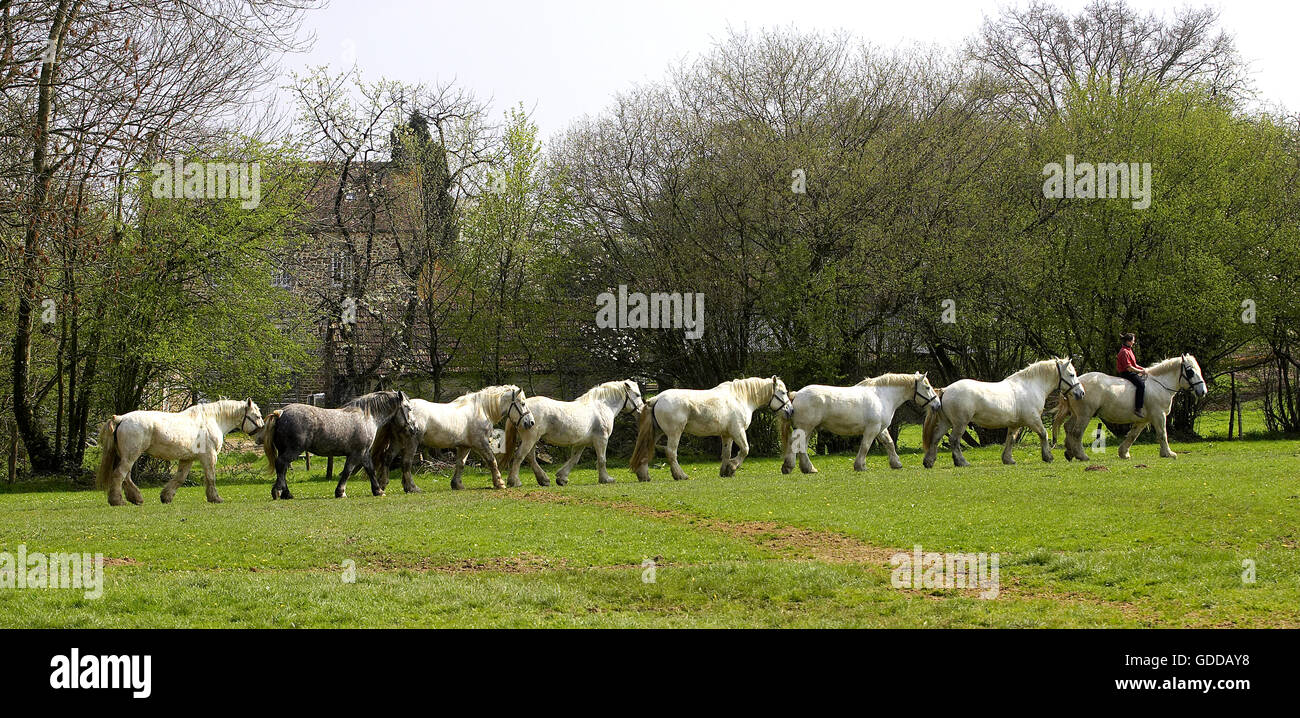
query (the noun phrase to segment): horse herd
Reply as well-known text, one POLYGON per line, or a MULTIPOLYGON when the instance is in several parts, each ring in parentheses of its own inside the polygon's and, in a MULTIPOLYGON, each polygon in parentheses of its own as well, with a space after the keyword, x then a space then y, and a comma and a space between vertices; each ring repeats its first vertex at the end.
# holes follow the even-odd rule
POLYGON ((1066 459, 1087 459, 1080 439, 1094 416, 1133 427, 1118 448, 1121 459, 1146 425, 1156 431, 1162 456, 1173 458, 1164 424, 1175 394, 1185 387, 1204 397, 1206 388, 1197 359, 1188 353, 1150 366, 1144 415, 1134 413, 1135 386, 1123 379, 1095 371, 1078 376, 1070 358, 1040 360, 996 383, 964 379, 937 390, 923 373, 888 373, 848 387, 811 385, 790 393, 779 376, 736 379, 706 390, 670 389, 644 400, 637 382, 630 380, 603 382, 571 402, 527 395, 517 385, 491 386, 442 404, 411 397, 400 391, 373 391, 335 410, 293 403, 264 417, 254 401, 225 400, 195 405, 181 412, 139 411, 113 416, 100 427, 96 487, 106 490, 110 505, 144 502, 139 489, 130 478, 131 467, 142 454, 178 463, 177 471, 160 492, 162 503, 169 503, 197 460, 203 469, 208 502, 222 502, 215 486, 215 463, 226 434, 238 428, 260 442, 275 476, 272 499, 292 499, 285 475, 291 462, 305 453, 347 457, 334 496, 344 498, 349 475, 364 469, 376 496, 385 494, 390 467, 401 466, 404 490, 418 493, 411 470, 420 448, 457 450, 451 487, 462 489, 461 477, 469 452, 476 452, 491 471, 493 487, 518 486, 521 464, 527 460, 540 486, 551 483, 534 452, 539 441, 574 449, 555 475, 561 486, 588 445, 594 450, 599 483, 612 483, 605 452, 618 415, 635 413, 639 430, 629 466, 639 480, 648 482, 658 434, 666 435, 664 452, 673 479, 689 479, 678 463, 677 452, 682 433, 721 438, 720 476, 734 476, 750 451, 746 433, 755 410, 764 406, 780 416, 784 474, 798 465, 804 473, 817 473, 808 455, 808 438, 816 431, 862 437, 853 468, 862 471, 870 448, 878 438, 886 449, 891 469, 903 468, 889 431, 895 412, 909 400, 926 412, 923 427, 924 467, 933 467, 942 437, 948 436, 955 466, 968 466, 960 443, 969 425, 1008 429, 1001 460, 1013 465, 1012 450, 1023 428, 1039 435, 1043 461, 1052 461, 1057 429, 1066 423, 1066 459), (1048 396, 1060 391, 1050 443, 1042 416, 1048 396), (494 429, 505 420, 504 454, 500 463, 493 445, 494 429))

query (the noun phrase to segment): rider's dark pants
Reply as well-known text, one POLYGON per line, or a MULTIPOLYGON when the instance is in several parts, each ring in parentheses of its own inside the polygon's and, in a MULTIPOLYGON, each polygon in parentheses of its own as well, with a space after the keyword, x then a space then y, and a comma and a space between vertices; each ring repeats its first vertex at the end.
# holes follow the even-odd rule
POLYGON ((1144 378, 1136 372, 1131 370, 1123 372, 1120 376, 1133 383, 1136 388, 1136 393, 1135 408, 1140 411, 1143 407, 1145 390, 1144 378))

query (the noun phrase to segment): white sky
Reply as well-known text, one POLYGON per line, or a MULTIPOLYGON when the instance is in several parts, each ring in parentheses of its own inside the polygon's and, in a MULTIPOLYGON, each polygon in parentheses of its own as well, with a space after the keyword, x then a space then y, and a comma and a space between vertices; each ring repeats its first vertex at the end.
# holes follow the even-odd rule
MULTIPOLYGON (((754 30, 774 26, 831 32, 844 30, 884 49, 919 42, 955 47, 1007 3, 994 0, 937 0, 902 2, 799 0, 676 0, 633 2, 622 0, 333 0, 332 7, 307 14, 304 28, 317 34, 313 51, 285 59, 286 70, 326 64, 341 68, 354 56, 365 77, 429 83, 453 81, 492 101, 494 113, 520 102, 531 111, 544 139, 566 128, 571 120, 606 109, 613 95, 636 84, 663 79, 669 66, 706 50, 731 27, 754 30)), ((1212 5, 1221 11, 1221 25, 1236 37, 1238 49, 1249 63, 1262 100, 1300 110, 1300 82, 1297 78, 1295 32, 1300 23, 1300 2, 1258 0, 1236 0, 1232 2, 1191 2, 1195 6, 1212 5)), ((1129 0, 1132 7, 1166 13, 1188 3, 1129 0)), ((1084 0, 1054 0, 1057 6, 1073 11, 1085 4, 1084 0)))

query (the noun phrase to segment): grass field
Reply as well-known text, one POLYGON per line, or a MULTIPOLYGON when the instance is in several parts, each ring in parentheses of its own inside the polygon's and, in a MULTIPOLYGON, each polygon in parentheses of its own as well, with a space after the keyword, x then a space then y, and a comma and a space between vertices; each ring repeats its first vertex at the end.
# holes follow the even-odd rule
POLYGON ((403 495, 395 478, 386 497, 371 497, 365 480, 351 482, 349 499, 335 500, 321 460, 310 474, 295 464, 292 502, 269 501, 270 480, 256 454, 227 452, 217 482, 225 504, 207 505, 201 485, 183 487, 171 506, 158 503, 158 487, 145 487, 146 505, 109 508, 101 492, 68 490, 61 479, 21 483, 0 492, 0 551, 97 552, 107 557, 103 597, 91 600, 77 590, 0 590, 0 627, 636 626, 886 627, 1300 626, 1300 444, 1293 440, 1209 441, 1175 445, 1177 460, 1160 459, 1153 444, 1139 443, 1129 461, 1118 460, 1113 448, 1090 461, 1107 469, 1088 471, 1078 462, 1041 463, 1033 436, 1016 449, 1017 467, 1001 466, 998 447, 968 451, 973 467, 955 470, 944 453, 933 471, 920 468, 918 427, 907 427, 900 441, 905 469, 892 472, 874 451, 865 472, 854 473, 851 456, 813 457, 820 474, 782 476, 777 459, 750 459, 735 478, 719 478, 715 461, 685 465, 693 480, 675 483, 654 463, 651 483, 637 483, 626 469, 626 456, 612 460, 616 485, 600 486, 590 465, 575 470, 568 487, 490 490, 486 471, 471 469, 463 492, 452 492, 446 475, 417 475, 424 494, 403 495), (991 601, 964 590, 892 588, 889 557, 919 544, 927 551, 999 553, 1001 594, 991 601), (1256 583, 1243 583, 1243 559, 1255 561, 1256 583), (644 581, 646 558, 655 560, 654 583, 644 581))

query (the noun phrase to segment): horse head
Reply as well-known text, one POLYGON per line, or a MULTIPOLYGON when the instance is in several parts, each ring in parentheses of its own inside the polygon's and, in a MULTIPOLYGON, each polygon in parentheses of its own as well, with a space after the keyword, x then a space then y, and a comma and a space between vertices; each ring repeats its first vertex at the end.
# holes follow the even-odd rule
POLYGON ((639 385, 634 380, 624 380, 623 385, 625 393, 625 399, 620 411, 638 413, 644 405, 639 385))
POLYGON ((1179 381, 1186 383, 1188 389, 1192 389, 1198 398, 1203 398, 1207 393, 1207 388, 1199 364, 1192 354, 1183 354, 1181 358, 1181 364, 1179 381))
POLYGON ((413 417, 413 408, 409 398, 404 391, 396 391, 399 404, 393 418, 394 423, 400 428, 405 430, 408 435, 415 436, 419 433, 419 427, 417 427, 413 417))
POLYGON ((1071 358, 1059 358, 1055 361, 1058 374, 1058 387, 1063 393, 1069 391, 1075 400, 1084 398, 1084 388, 1079 381, 1071 358))
POLYGON ((513 385, 507 387, 509 394, 509 406, 505 413, 508 420, 517 417, 516 423, 525 430, 530 429, 534 426, 535 420, 526 403, 526 396, 522 389, 513 385))
POLYGON ((260 441, 261 436, 265 429, 265 423, 259 407, 255 404, 251 398, 248 398, 245 404, 244 413, 239 426, 240 430, 245 432, 255 441, 260 441))
POLYGON ((768 406, 772 411, 782 413, 787 419, 793 416, 793 405, 790 400, 789 393, 783 381, 780 377, 773 375, 771 379, 773 383, 773 393, 768 406))
POLYGON ((918 407, 928 407, 935 411, 941 410, 941 400, 938 394, 928 380, 928 373, 920 373, 917 376, 914 386, 914 393, 912 398, 918 407))

